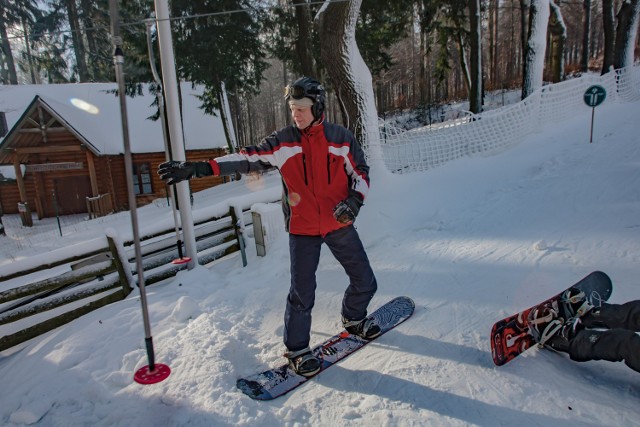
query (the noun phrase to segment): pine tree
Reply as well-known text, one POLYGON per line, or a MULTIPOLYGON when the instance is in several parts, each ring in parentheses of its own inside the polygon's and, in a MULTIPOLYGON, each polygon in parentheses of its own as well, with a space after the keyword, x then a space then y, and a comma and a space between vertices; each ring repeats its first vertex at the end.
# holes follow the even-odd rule
POLYGON ((256 93, 266 67, 265 50, 260 35, 260 24, 261 12, 253 8, 250 1, 236 0, 205 0, 194 2, 187 0, 176 0, 171 2, 172 17, 177 18, 182 16, 186 19, 175 20, 172 25, 179 76, 188 82, 205 85, 205 93, 202 97, 203 107, 210 115, 221 106, 221 85, 223 81, 228 91, 243 93, 256 93))
POLYGON ((25 0, 17 2, 4 0, 0 0, 0 78, 3 84, 17 84, 18 80, 16 66, 16 62, 11 44, 11 38, 16 38, 15 34, 9 35, 9 29, 23 28, 21 36, 24 37, 29 33, 32 25, 34 25, 40 14, 36 0, 25 0))

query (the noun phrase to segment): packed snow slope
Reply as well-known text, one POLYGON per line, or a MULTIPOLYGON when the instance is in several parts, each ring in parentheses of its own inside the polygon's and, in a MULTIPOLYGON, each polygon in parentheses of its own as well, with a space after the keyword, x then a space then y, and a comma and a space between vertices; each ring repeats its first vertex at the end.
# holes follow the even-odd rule
MULTIPOLYGON (((640 426, 640 374, 622 364, 601 361, 576 363, 566 356, 535 348, 501 368, 492 364, 488 336, 493 322, 547 298, 597 269, 608 273, 614 282, 613 303, 640 298, 640 102, 623 104, 606 103, 595 111, 594 143, 589 143, 590 112, 560 126, 545 127, 510 150, 490 156, 461 159, 426 172, 398 176, 372 170, 372 191, 356 223, 379 281, 379 289, 371 304, 372 309, 398 295, 408 295, 417 303, 413 318, 288 395, 269 402, 255 402, 235 389, 236 379, 282 362, 283 314, 289 279, 288 236, 280 234, 265 257, 256 257, 253 241, 249 241, 248 267, 242 269, 240 257, 181 273, 175 278, 147 288, 157 362, 171 366, 172 375, 159 385, 143 386, 133 382, 134 371, 147 364, 138 291, 126 299, 0 355, 1 396, 0 425, 77 426, 404 426, 411 425, 458 426, 640 426)), ((326 249, 322 251, 311 338, 316 343, 340 330, 340 300, 347 284, 344 272, 326 249)), ((196 195, 195 210, 220 201, 224 194, 244 195, 257 186, 279 186, 277 175, 227 184, 196 195)), ((170 214, 169 209, 151 205, 139 210, 143 225, 170 214)), ((97 223, 96 229, 124 226, 119 214, 97 223)))

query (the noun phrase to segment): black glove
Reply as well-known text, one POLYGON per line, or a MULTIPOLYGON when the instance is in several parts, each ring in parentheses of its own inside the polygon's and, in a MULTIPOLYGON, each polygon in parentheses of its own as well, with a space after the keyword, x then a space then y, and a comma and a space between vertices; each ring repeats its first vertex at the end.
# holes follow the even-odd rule
POLYGON ((169 161, 159 165, 158 173, 161 179, 165 181, 169 185, 173 184, 196 177, 209 176, 213 174, 211 166, 206 162, 189 162, 169 161))
POLYGON ((333 211, 333 215, 335 219, 339 222, 346 224, 353 223, 355 220, 363 203, 361 196, 356 191, 350 191, 351 195, 342 201, 337 204, 333 211))

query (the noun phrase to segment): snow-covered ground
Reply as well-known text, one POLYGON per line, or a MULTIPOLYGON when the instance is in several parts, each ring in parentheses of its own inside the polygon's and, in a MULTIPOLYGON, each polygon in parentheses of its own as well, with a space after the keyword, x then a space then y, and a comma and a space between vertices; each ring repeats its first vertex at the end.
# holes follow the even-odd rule
MULTIPOLYGON (((588 144, 590 113, 564 124, 543 129, 507 152, 492 156, 460 159, 431 171, 395 176, 373 169, 371 194, 356 223, 380 283, 372 308, 398 295, 409 295, 416 303, 415 315, 408 321, 288 395, 267 403, 253 401, 235 389, 236 379, 282 362, 282 320, 289 280, 288 243, 284 232, 275 239, 266 257, 258 257, 250 240, 248 266, 242 269, 240 256, 203 268, 182 272, 174 279, 146 288, 157 360, 173 369, 166 381, 146 387, 133 382, 133 373, 147 362, 138 293, 0 355, 0 424, 52 426, 334 426, 478 425, 483 426, 640 426, 640 375, 621 363, 601 362, 574 363, 562 355, 535 348, 501 368, 492 364, 488 335, 493 322, 544 299, 597 269, 608 273, 614 282, 613 303, 640 298, 640 126, 637 103, 605 104, 597 109, 593 144, 588 144)), ((123 230, 128 226, 128 213, 65 226, 60 239, 55 221, 36 222, 34 229, 51 227, 44 237, 0 237, 1 254, 14 260, 103 233, 107 227, 123 230)), ((315 343, 338 331, 340 302, 346 285, 345 275, 327 250, 322 253, 311 337, 315 343)), ((194 212, 227 197, 278 184, 277 176, 236 182, 197 194, 194 212)), ((172 215, 160 202, 139 210, 142 225, 172 215)))

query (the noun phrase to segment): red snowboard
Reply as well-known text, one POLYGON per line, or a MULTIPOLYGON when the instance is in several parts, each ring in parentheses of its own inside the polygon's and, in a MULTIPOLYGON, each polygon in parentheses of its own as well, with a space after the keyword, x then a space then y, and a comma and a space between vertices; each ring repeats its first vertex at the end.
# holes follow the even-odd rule
MULTIPOLYGON (((501 366, 518 356, 536 343, 529 331, 528 318, 529 312, 539 306, 555 301, 561 301, 561 296, 567 291, 565 290, 541 303, 494 323, 491 333, 491 347, 493 360, 496 365, 501 366)), ((604 272, 596 271, 590 274, 568 289, 574 289, 585 292, 588 303, 594 306, 600 306, 602 302, 607 301, 612 292, 612 282, 604 272)), ((560 317, 567 318, 566 313, 560 313, 560 317)))

